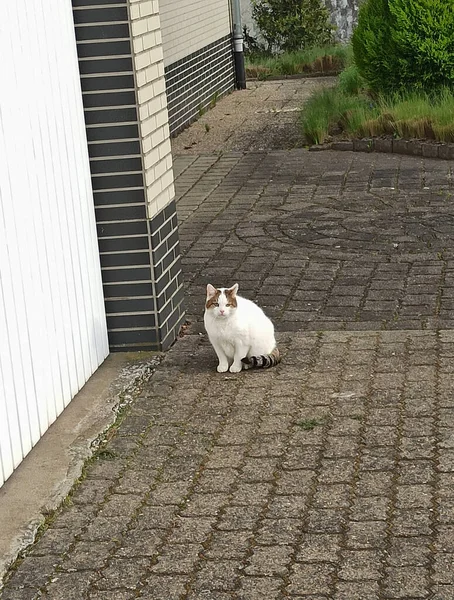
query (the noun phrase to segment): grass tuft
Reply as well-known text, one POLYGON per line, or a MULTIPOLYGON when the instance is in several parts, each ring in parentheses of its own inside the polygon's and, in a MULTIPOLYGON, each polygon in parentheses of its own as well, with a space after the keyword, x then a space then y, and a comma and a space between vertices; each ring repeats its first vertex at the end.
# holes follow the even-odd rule
POLYGON ((427 139, 446 142, 454 142, 454 93, 446 88, 436 95, 429 95, 422 93, 401 94, 376 98, 370 97, 350 66, 340 78, 339 85, 333 88, 325 88, 315 92, 303 107, 301 115, 301 126, 309 143, 318 144, 323 143, 330 135, 343 134, 350 137, 374 137, 386 135, 409 139, 427 139))
POLYGON ((296 424, 302 428, 302 429, 306 431, 310 431, 314 429, 315 427, 323 425, 323 421, 318 419, 306 419, 304 420, 299 422, 296 424))
POLYGON ((365 83, 358 70, 356 65, 352 64, 339 74, 339 87, 342 92, 346 94, 353 95, 357 95, 361 90, 365 88, 365 83))
POLYGON ((309 142, 317 144, 323 143, 333 129, 341 131, 347 131, 353 133, 357 132, 366 115, 369 116, 370 111, 369 104, 366 98, 361 96, 352 96, 344 93, 338 88, 323 88, 312 96, 305 104, 301 119, 303 131, 309 142))
POLYGON ((338 73, 348 65, 351 61, 352 52, 350 47, 341 44, 323 47, 315 47, 301 51, 284 53, 280 55, 272 56, 260 54, 250 55, 246 57, 246 73, 248 77, 255 78, 263 80, 272 77, 288 76, 306 74, 327 74, 338 73))

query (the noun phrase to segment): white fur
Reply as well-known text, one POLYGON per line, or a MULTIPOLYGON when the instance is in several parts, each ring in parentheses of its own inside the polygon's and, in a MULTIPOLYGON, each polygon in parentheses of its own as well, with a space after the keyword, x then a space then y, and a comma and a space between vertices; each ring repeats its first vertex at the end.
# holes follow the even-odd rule
MULTIPOLYGON (((225 292, 227 288, 218 288, 221 292, 218 301, 219 306, 205 309, 204 320, 206 330, 210 341, 219 359, 218 372, 225 372, 229 370, 233 373, 240 372, 243 367, 241 360, 246 357, 265 355, 270 354, 276 346, 276 342, 274 334, 274 327, 271 321, 255 303, 240 296, 236 296, 237 308, 227 306, 228 300, 225 292)), ((216 294, 216 288, 208 284, 207 289, 207 301, 216 294)), ((238 283, 230 289, 236 294, 238 283)))

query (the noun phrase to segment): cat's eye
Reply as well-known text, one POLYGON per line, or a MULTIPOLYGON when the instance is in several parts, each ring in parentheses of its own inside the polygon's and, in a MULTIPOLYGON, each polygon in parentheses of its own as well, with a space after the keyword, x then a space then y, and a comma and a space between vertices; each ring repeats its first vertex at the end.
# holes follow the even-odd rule
POLYGON ((213 303, 214 308, 215 307, 218 307, 219 305, 219 303, 215 302, 217 303, 213 303))
POLYGON ((229 304, 226 304, 227 307, 231 307, 233 305, 229 304))

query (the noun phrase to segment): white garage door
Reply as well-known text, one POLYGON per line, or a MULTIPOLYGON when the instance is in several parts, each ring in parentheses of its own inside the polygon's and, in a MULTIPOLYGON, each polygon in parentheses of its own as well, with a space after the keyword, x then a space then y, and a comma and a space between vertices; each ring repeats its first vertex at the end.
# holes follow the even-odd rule
POLYGON ((0 358, 0 486, 4 482, 108 354, 108 345, 84 120, 70 0, 16 0, 0 3, 0 358))

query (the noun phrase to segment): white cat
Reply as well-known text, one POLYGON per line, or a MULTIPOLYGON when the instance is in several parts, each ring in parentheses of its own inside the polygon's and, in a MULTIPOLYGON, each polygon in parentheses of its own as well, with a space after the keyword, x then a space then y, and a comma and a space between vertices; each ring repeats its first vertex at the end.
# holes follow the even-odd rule
POLYGON ((228 371, 235 373, 254 367, 267 368, 275 365, 281 361, 274 334, 274 327, 271 321, 255 303, 237 295, 238 283, 230 288, 216 288, 208 283, 204 317, 205 327, 210 341, 219 359, 218 372, 224 372, 228 371))

